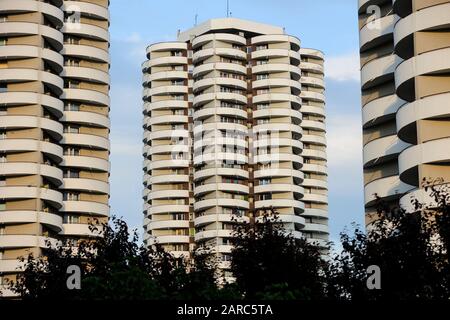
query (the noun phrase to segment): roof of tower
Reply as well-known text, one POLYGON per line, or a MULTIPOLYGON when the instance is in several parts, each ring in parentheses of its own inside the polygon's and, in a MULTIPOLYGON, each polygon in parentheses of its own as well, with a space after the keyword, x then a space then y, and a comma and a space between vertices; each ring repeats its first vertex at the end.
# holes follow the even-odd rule
POLYGON ((193 37, 212 32, 216 31, 225 30, 232 30, 248 32, 254 34, 258 34, 262 35, 267 34, 284 34, 284 28, 266 24, 260 23, 252 21, 234 18, 219 18, 217 19, 211 19, 199 25, 185 31, 181 32, 178 36, 178 41, 187 42, 193 37))

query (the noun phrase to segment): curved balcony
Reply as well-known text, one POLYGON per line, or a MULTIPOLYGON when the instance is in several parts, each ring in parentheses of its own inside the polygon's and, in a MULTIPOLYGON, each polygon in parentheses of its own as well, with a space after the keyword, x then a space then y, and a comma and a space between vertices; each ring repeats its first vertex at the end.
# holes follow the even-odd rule
POLYGON ((98 180, 82 178, 64 178, 64 183, 62 189, 66 190, 68 189, 72 190, 76 190, 88 192, 92 192, 105 194, 109 194, 109 184, 106 182, 98 180))
POLYGON ((188 123, 188 116, 186 115, 165 115, 161 116, 153 117, 148 117, 146 120, 146 126, 148 127, 153 125, 168 124, 179 124, 188 123))
POLYGON ((58 191, 50 189, 44 188, 33 187, 21 186, 7 186, 5 187, 0 187, 0 193, 3 199, 34 199, 39 198, 48 201, 58 208, 62 208, 62 194, 58 191))
POLYGON ((360 51, 362 52, 374 47, 381 43, 385 41, 390 37, 392 37, 393 32, 395 23, 399 20, 398 15, 392 14, 380 18, 375 21, 380 26, 375 28, 371 25, 366 24, 360 31, 360 51))
MULTIPOLYGON (((55 50, 58 51, 62 50, 63 46, 63 33, 60 31, 48 26, 30 22, 3 22, 1 31, 0 29, 0 34, 7 36, 19 36, 38 35, 40 34, 44 37, 55 46, 55 50)), ((18 1, 13 1, 16 3, 18 1)))
POLYGON ((222 47, 216 47, 214 48, 203 49, 194 53, 192 58, 194 64, 214 56, 229 57, 227 58, 246 60, 247 56, 246 52, 238 49, 225 47, 221 48, 222 47))
POLYGON ((95 104, 103 106, 109 106, 110 102, 109 96, 103 93, 96 91, 84 89, 73 89, 65 88, 63 93, 60 99, 67 100, 78 101, 90 104, 95 104))
POLYGON ((259 50, 251 52, 251 59, 272 58, 281 58, 288 57, 295 60, 299 63, 300 61, 300 53, 297 51, 286 49, 262 49, 264 50, 259 50))
POLYGON ((94 226, 99 230, 91 230, 91 225, 89 224, 64 224, 62 234, 66 236, 70 236, 89 237, 100 237, 101 235, 102 230, 102 226, 94 226))
POLYGON ((63 69, 64 59, 61 54, 52 50, 35 46, 29 45, 8 45, 0 47, 0 56, 6 57, 9 59, 14 59, 37 58, 41 58, 45 60, 59 71, 60 73, 63 69))
MULTIPOLYGON (((280 222, 284 224, 297 224, 301 226, 302 227, 304 227, 305 223, 305 219, 303 217, 293 214, 279 214, 278 217, 277 217, 280 222)), ((257 217, 256 220, 258 222, 263 222, 263 218, 261 217, 257 217)))
POLYGON ((208 168, 210 169, 206 169, 196 170, 194 174, 194 181, 202 180, 213 176, 223 176, 240 177, 246 179, 248 179, 249 175, 248 171, 242 169, 228 168, 208 168))
POLYGON ((217 152, 207 153, 205 152, 202 154, 194 157, 194 164, 197 165, 204 163, 227 160, 225 161, 234 161, 241 164, 248 163, 248 156, 247 156, 243 154, 236 153, 229 151, 231 152, 217 152))
POLYGON ((311 193, 305 193, 303 197, 302 201, 307 202, 309 202, 321 204, 328 204, 328 196, 323 194, 315 193, 314 194, 312 189, 311 193))
POLYGON ((144 89, 145 93, 144 91, 145 96, 149 97, 152 96, 162 96, 174 94, 187 94, 188 92, 188 87, 186 86, 170 85, 165 86, 164 84, 164 86, 160 86, 146 89, 144 89))
POLYGON ((301 112, 304 114, 308 114, 317 116, 321 116, 325 117, 326 116, 325 112, 325 108, 322 106, 323 107, 317 106, 311 106, 307 104, 307 101, 306 101, 302 104, 301 108, 301 112))
POLYGON ((246 45, 246 40, 244 37, 237 35, 226 33, 213 33, 211 34, 207 34, 196 37, 193 39, 192 44, 193 49, 195 49, 209 42, 214 41, 219 41, 234 44, 242 45, 246 45))
POLYGON ((19 211, 17 210, 11 211, 3 211, 0 215, 0 224, 21 224, 34 223, 38 222, 44 224, 58 232, 62 231, 62 217, 56 214, 48 213, 44 212, 28 211, 19 211))
POLYGON ((423 53, 406 60, 399 64, 395 71, 395 80, 398 96, 403 99, 410 102, 415 100, 414 82, 414 78, 423 75, 432 74, 434 75, 442 73, 444 74, 449 72, 450 68, 450 59, 447 58, 450 56, 450 47, 423 53))
POLYGON ((170 199, 185 198, 189 198, 189 191, 187 190, 173 190, 170 189, 166 190, 159 190, 149 191, 148 198, 149 200, 162 199, 170 199))
POLYGON ((253 131, 254 133, 265 132, 293 132, 302 135, 302 129, 300 125, 291 124, 285 123, 267 123, 265 124, 257 125, 253 127, 253 131))
MULTIPOLYGON (((1 260, 0 261, 0 273, 15 273, 24 271, 25 263, 18 259, 3 259, 1 260)), ((4 297, 3 296, 3 291, 0 287, 0 296, 4 297)))
POLYGON ((106 204, 96 202, 86 201, 63 201, 63 207, 59 210, 62 212, 70 212, 88 214, 96 215, 106 217, 109 215, 109 206, 106 204))
MULTIPOLYGON (((408 192, 407 194, 400 198, 399 203, 401 208, 407 211, 405 212, 412 213, 418 211, 413 201, 417 201, 424 206, 424 209, 434 209, 440 206, 436 201, 435 197, 432 194, 432 190, 426 190, 422 188, 418 188, 408 192)), ((435 186, 439 189, 440 187, 447 188, 449 184, 444 184, 440 186, 435 186)))
POLYGON ((169 159, 167 160, 157 160, 153 161, 147 166, 148 170, 162 169, 165 168, 188 168, 189 166, 189 161, 187 160, 174 160, 169 159))
POLYGON ((323 103, 325 102, 325 95, 322 93, 315 92, 311 91, 305 91, 305 90, 300 93, 300 98, 304 99, 305 100, 313 101, 323 103))
POLYGON ((395 175, 375 180, 367 184, 364 191, 365 197, 365 206, 368 207, 374 205, 376 199, 375 194, 387 201, 399 198, 399 197, 413 189, 414 187, 404 183, 400 181, 399 176, 395 175))
POLYGON ((248 130, 247 126, 241 124, 233 123, 219 122, 216 122, 212 123, 207 123, 194 126, 194 134, 195 136, 203 132, 222 130, 225 130, 229 132, 241 132, 247 134, 248 130))
POLYGON ((166 139, 177 138, 188 138, 189 134, 188 130, 159 130, 157 131, 147 131, 146 130, 145 135, 147 135, 147 141, 154 140, 166 139))
POLYGON ((263 185, 256 185, 254 188, 254 192, 255 194, 266 193, 291 193, 289 192, 301 194, 301 197, 304 193, 303 187, 293 184, 273 183, 269 183, 271 184, 263 185))
MULTIPOLYGON (((271 118, 271 119, 279 117, 290 117, 295 119, 300 123, 302 119, 302 113, 299 111, 289 108, 269 108, 267 109, 257 110, 253 112, 253 116, 255 119, 262 118, 271 118)), ((255 96, 254 99, 255 99, 260 96, 255 96)), ((275 102, 272 99, 271 102, 275 102)))
POLYGON ((443 93, 437 95, 429 96, 403 105, 398 111, 396 115, 396 119, 398 135, 402 140, 411 143, 416 143, 416 122, 420 120, 431 119, 450 118, 450 111, 442 107, 450 101, 450 93, 443 93))
POLYGON ((218 106, 220 107, 212 107, 204 108, 195 112, 194 113, 193 118, 196 120, 202 120, 212 116, 219 115, 238 117, 242 119, 247 119, 247 112, 244 110, 238 109, 236 108, 222 107, 218 106))
POLYGON ((304 203, 300 201, 296 200, 288 199, 272 199, 270 200, 265 200, 255 201, 255 209, 274 208, 295 208, 297 211, 302 212, 304 211, 304 203))
POLYGON ((259 179, 267 177, 273 178, 276 177, 292 177, 296 178, 300 180, 299 182, 303 181, 304 177, 303 171, 290 169, 274 168, 270 168, 272 169, 265 169, 255 170, 254 173, 254 177, 255 179, 259 179))
POLYGON ((165 213, 189 213, 189 205, 152 205, 154 206, 149 206, 148 211, 147 209, 149 215, 165 213))
POLYGON ((174 244, 178 243, 182 244, 184 243, 188 244, 189 242, 189 238, 191 237, 184 235, 166 235, 162 236, 156 236, 149 239, 151 239, 150 244, 156 243, 163 244, 174 244))
POLYGON ((206 231, 197 232, 195 235, 195 241, 202 241, 213 238, 218 238, 216 237, 223 238, 229 238, 234 236, 234 231, 232 230, 204 230, 206 231))
MULTIPOLYGON (((144 106, 145 111, 150 112, 154 110, 175 109, 181 109, 179 108, 187 109, 188 107, 188 101, 172 100, 164 100, 162 101, 155 102, 149 103, 145 103, 144 106)), ((145 96, 145 93, 143 98, 148 98, 148 96, 145 96)))
POLYGON ((316 164, 312 164, 304 163, 302 169, 302 171, 310 173, 316 173, 324 175, 327 175, 327 167, 324 165, 316 164))
POLYGON ((189 228, 189 221, 187 220, 163 220, 161 221, 151 221, 148 223, 148 227, 150 230, 165 229, 173 229, 171 228, 180 229, 185 229, 189 228))
POLYGON ((74 5, 77 9, 77 12, 79 12, 83 15, 87 15, 96 19, 103 20, 109 20, 109 12, 108 8, 102 6, 97 4, 81 1, 64 1, 62 8, 65 11, 72 11, 74 5))
POLYGON ((257 95, 253 97, 253 104, 264 103, 285 102, 290 102, 300 107, 301 103, 301 98, 297 96, 291 94, 283 93, 266 93, 268 94, 263 94, 257 95))
POLYGON ((62 119, 60 120, 63 122, 67 122, 76 123, 105 128, 110 128, 110 121, 108 117, 104 115, 92 112, 76 111, 65 111, 62 119))
POLYGON ((231 78, 215 77, 213 78, 207 78, 196 81, 195 82, 193 86, 193 91, 196 92, 200 90, 203 90, 209 87, 216 85, 220 85, 229 86, 234 88, 238 88, 243 90, 247 90, 247 82, 242 80, 231 78))
POLYGON ((209 93, 201 94, 199 95, 194 97, 193 101, 193 105, 194 107, 198 107, 208 103, 215 100, 228 101, 237 102, 241 104, 247 104, 247 97, 244 95, 236 93, 228 92, 212 92, 214 93, 209 93))
POLYGON ((57 121, 50 119, 42 117, 20 115, 16 116, 10 115, 0 116, 0 127, 10 129, 33 128, 40 128, 49 132, 58 140, 62 139, 63 129, 63 125, 57 121))
POLYGON ((304 187, 308 187, 324 189, 324 190, 328 189, 328 186, 327 181, 323 180, 313 179, 309 178, 304 180, 302 184, 304 187))
POLYGON ((199 211, 218 206, 225 207, 235 207, 243 209, 249 209, 249 202, 244 200, 237 199, 221 198, 217 197, 219 198, 213 199, 201 200, 194 203, 194 209, 195 211, 199 211))
POLYGON ((149 82, 156 81, 164 81, 178 79, 188 79, 188 72, 186 71, 180 71, 172 70, 170 71, 162 71, 149 74, 144 74, 143 76, 144 80, 143 82, 144 86, 148 86, 149 82))
POLYGON ((63 175, 62 170, 57 167, 52 166, 44 164, 33 163, 27 162, 12 162, 10 163, 2 163, 0 167, 0 175, 6 176, 25 175, 41 175, 49 179, 54 183, 58 185, 61 185, 63 181, 63 175))
POLYGON ((193 77, 196 78, 198 77, 206 74, 213 71, 221 71, 237 73, 242 75, 246 75, 247 73, 247 69, 245 66, 238 64, 234 63, 222 62, 215 62, 211 63, 207 63, 197 66, 194 67, 193 73, 193 77))
POLYGON ((450 3, 436 3, 435 5, 412 12, 411 14, 399 20, 394 29, 394 41, 396 53, 405 58, 409 57, 413 52, 413 42, 412 37, 414 33, 421 31, 429 31, 431 30, 436 31, 440 29, 448 29, 448 23, 450 20, 450 3))
POLYGON ((305 71, 322 75, 324 74, 324 67, 321 65, 316 63, 310 62, 306 62, 302 61, 300 65, 300 68, 305 71))
POLYGON ((8 68, 6 69, 0 69, 0 81, 7 82, 21 82, 38 81, 43 82, 53 89, 57 94, 61 94, 63 90, 64 84, 62 78, 49 72, 37 70, 29 69, 22 69, 8 68))
POLYGON ((104 159, 86 156, 69 156, 65 155, 61 166, 67 167, 80 168, 90 170, 96 170, 104 172, 110 172, 110 162, 104 159))
POLYGON ((326 151, 321 150, 309 149, 303 149, 302 156, 305 158, 323 160, 327 160, 327 155, 326 151))
POLYGON ((248 147, 245 138, 241 138, 221 137, 223 136, 216 137, 214 136, 210 138, 197 139, 199 140, 194 141, 194 149, 195 151, 204 147, 211 147, 215 145, 222 147, 224 145, 233 146, 237 146, 241 148, 241 149, 246 148, 248 147))
POLYGON ((110 79, 109 74, 103 71, 97 69, 84 67, 74 66, 65 66, 63 71, 61 75, 62 77, 76 79, 81 81, 85 81, 102 84, 109 85, 110 83, 110 79))
POLYGON ((163 56, 165 57, 160 57, 152 59, 149 60, 147 64, 148 67, 159 67, 177 65, 187 65, 187 57, 181 56, 163 56))
POLYGON ((219 222, 223 222, 234 223, 238 222, 242 223, 243 222, 248 223, 250 220, 250 218, 246 216, 239 217, 235 215, 229 214, 207 214, 209 215, 205 215, 198 217, 195 218, 194 221, 195 226, 198 227, 213 223, 219 222))
MULTIPOLYGON (((322 77, 318 78, 319 77, 306 76, 302 76, 300 81, 301 81, 302 86, 312 87, 324 89, 325 87, 325 83, 322 77)), ((308 91, 307 87, 305 90, 306 91, 308 91)))
POLYGON ((19 105, 36 104, 40 104, 47 107, 51 109, 60 116, 62 116, 64 108, 64 104, 62 100, 53 97, 48 95, 30 92, 0 92, 0 101, 2 101, 2 104, 9 105, 19 105))
POLYGON ((29 235, 0 235, 0 247, 7 249, 22 248, 30 248, 35 247, 46 248, 55 246, 57 244, 57 240, 50 238, 41 236, 29 235), (46 243, 49 241, 51 243, 46 243))
POLYGON ((397 157, 397 155, 410 145, 402 141, 395 135, 391 135, 383 137, 373 140, 368 143, 363 147, 363 151, 364 167, 368 167, 382 163, 393 159, 397 157))
POLYGON ((362 67, 361 72, 361 79, 362 89, 366 89, 377 85, 392 78, 396 67, 400 59, 393 55, 387 55, 382 57, 375 59, 367 63, 362 67))
POLYGON ((194 195, 197 196, 212 192, 219 191, 231 192, 235 193, 244 194, 248 194, 249 192, 249 187, 246 185, 237 184, 233 183, 224 183, 218 182, 216 183, 210 183, 194 187, 194 195))
POLYGON ((72 133, 65 133, 61 144, 68 145, 75 145, 93 147, 103 150, 110 150, 110 143, 108 139, 100 136, 92 135, 88 134, 72 133))
POLYGON ((256 75, 259 74, 267 74, 286 72, 290 72, 293 77, 294 75, 294 80, 299 80, 301 76, 301 72, 300 67, 285 63, 267 63, 269 64, 264 64, 253 66, 252 67, 252 73, 256 75))
POLYGON ((314 223, 306 223, 303 229, 302 228, 302 232, 313 232, 320 233, 329 234, 329 227, 326 225, 314 223))
POLYGON ((61 31, 65 34, 82 37, 83 38, 92 39, 98 41, 109 42, 110 40, 109 34, 108 30, 94 25, 75 22, 76 23, 67 23, 67 21, 61 29, 61 31))
POLYGON ((287 146, 298 150, 295 151, 299 151, 303 149, 303 144, 301 141, 293 139, 285 138, 277 138, 273 137, 269 139, 262 139, 254 140, 253 147, 254 148, 264 148, 270 146, 279 147, 283 147, 287 146))
POLYGON ((153 44, 147 47, 147 54, 149 54, 152 52, 162 52, 176 50, 187 50, 187 43, 183 42, 180 42, 174 41, 172 42, 162 42, 153 44))
POLYGON ((275 78, 268 78, 270 79, 266 79, 253 81, 252 86, 253 89, 269 88, 274 88, 289 87, 294 91, 296 95, 299 95, 301 91, 301 84, 299 81, 289 80, 291 79, 275 78))
POLYGON ((168 175, 149 176, 147 180, 149 184, 164 184, 183 183, 188 183, 189 181, 189 177, 188 175, 178 174, 166 174, 168 175))
POLYGON ((305 208, 305 212, 301 215, 307 217, 314 217, 327 218, 328 220, 328 213, 326 210, 320 209, 309 208, 305 208))
POLYGON ((64 49, 63 47, 62 53, 64 56, 68 56, 78 58, 85 60, 94 61, 102 63, 110 63, 110 57, 108 52, 102 49, 91 46, 76 44, 78 45, 64 44, 64 49))
POLYGON ((416 145, 413 145, 401 152, 398 158, 400 177, 402 181, 411 185, 419 186, 419 173, 418 166, 422 164, 436 164, 436 165, 448 163, 450 160, 450 147, 449 149, 450 137, 430 141, 416 145))
POLYGON ((45 153, 51 157, 57 162, 61 162, 63 158, 63 150, 61 146, 49 142, 27 139, 7 139, 3 140, 0 140, 0 150, 6 153, 15 152, 15 151, 19 152, 34 151, 40 151, 45 153))
POLYGON ((324 53, 321 51, 316 49, 306 48, 300 48, 300 53, 302 57, 309 57, 321 60, 324 60, 324 53))
MULTIPOLYGON (((303 120, 301 124, 302 128, 305 129, 311 129, 317 131, 326 132, 325 123, 321 121, 311 120, 303 120)), ((306 137, 305 139, 307 139, 306 137)))
POLYGON ((302 142, 305 143, 309 143, 322 146, 326 146, 326 140, 325 136, 314 135, 308 134, 304 134, 302 137, 302 142))
POLYGON ((274 34, 270 35, 262 35, 253 37, 251 40, 252 45, 264 44, 279 43, 287 42, 291 44, 292 49, 296 51, 300 50, 300 40, 296 37, 287 35, 279 34, 274 34))
POLYGON ((381 97, 371 101, 363 106, 362 113, 363 127, 368 128, 383 122, 393 117, 399 109, 405 102, 397 97, 395 94, 381 97))
POLYGON ((148 154, 152 155, 159 154, 185 153, 189 152, 189 146, 187 145, 178 145, 174 144, 176 145, 158 145, 151 147, 149 147, 148 154))

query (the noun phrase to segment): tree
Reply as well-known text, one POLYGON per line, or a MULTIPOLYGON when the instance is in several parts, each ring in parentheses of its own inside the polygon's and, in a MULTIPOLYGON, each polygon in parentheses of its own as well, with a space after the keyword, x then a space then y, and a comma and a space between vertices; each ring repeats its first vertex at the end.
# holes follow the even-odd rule
POLYGON ((450 233, 449 196, 446 185, 424 185, 425 192, 429 193, 434 200, 431 204, 420 203, 416 198, 412 200, 414 212, 408 212, 397 207, 390 207, 379 201, 377 213, 378 219, 371 225, 367 235, 361 229, 356 229, 353 235, 346 233, 341 233, 342 252, 334 258, 331 266, 328 271, 328 293, 330 297, 337 299, 366 300, 400 300, 423 299, 450 299, 449 239, 450 233), (381 290, 369 290, 366 283, 368 277, 367 268, 372 265, 377 265, 381 271, 381 290))
POLYGON ((298 299, 307 300, 323 298, 325 283, 323 272, 326 262, 322 259, 319 247, 309 243, 304 239, 297 239, 285 230, 275 211, 271 209, 265 211, 262 215, 259 222, 253 223, 240 224, 235 231, 233 242, 234 248, 231 253, 231 269, 236 279, 236 285, 247 299, 298 299))

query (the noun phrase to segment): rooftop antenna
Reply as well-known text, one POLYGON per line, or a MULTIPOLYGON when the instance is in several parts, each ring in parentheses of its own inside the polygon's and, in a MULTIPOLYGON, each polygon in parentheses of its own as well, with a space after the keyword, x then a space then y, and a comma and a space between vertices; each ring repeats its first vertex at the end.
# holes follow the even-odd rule
POLYGON ((231 14, 230 9, 229 0, 227 0, 227 18, 229 18, 231 14))
POLYGON ((194 26, 197 26, 198 18, 198 14, 195 14, 195 21, 194 26))

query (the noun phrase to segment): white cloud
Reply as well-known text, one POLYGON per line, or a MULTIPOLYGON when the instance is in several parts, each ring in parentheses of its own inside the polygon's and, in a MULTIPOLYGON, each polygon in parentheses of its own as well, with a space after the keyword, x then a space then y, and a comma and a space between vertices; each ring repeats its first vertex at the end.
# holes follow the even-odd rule
POLYGON ((349 115, 339 115, 337 116, 331 116, 328 118, 327 131, 328 164, 330 168, 354 167, 356 166, 362 170, 362 138, 361 119, 359 116, 349 115))
POLYGON ((325 76, 333 80, 340 81, 360 81, 360 60, 358 51, 346 54, 337 56, 332 56, 325 59, 325 76))

